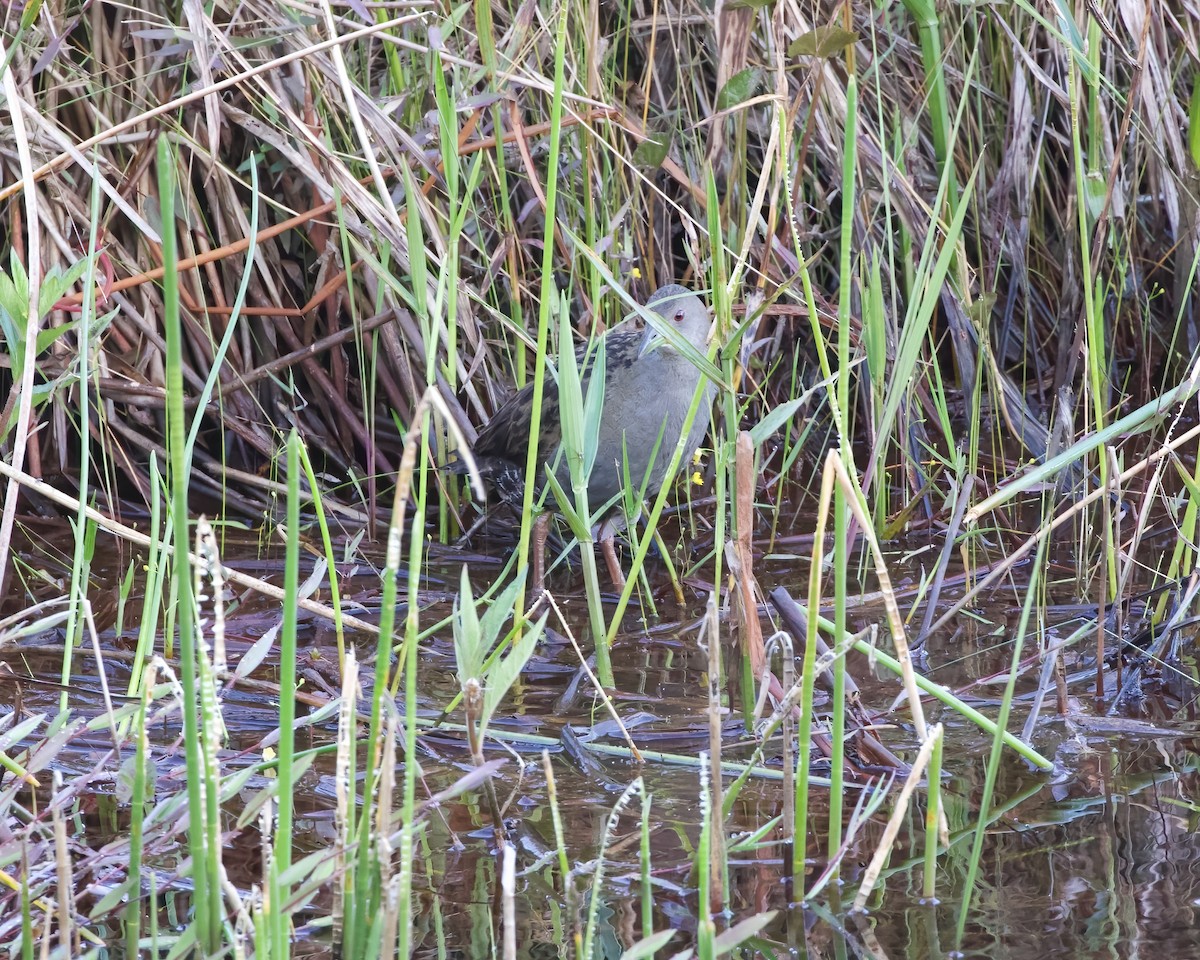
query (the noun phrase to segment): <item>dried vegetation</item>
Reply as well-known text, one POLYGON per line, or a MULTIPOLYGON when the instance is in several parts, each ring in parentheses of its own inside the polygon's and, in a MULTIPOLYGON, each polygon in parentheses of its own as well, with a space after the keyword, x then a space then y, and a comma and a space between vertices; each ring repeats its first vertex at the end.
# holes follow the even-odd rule
MULTIPOLYGON (((1097 514, 1079 541, 1080 592, 1113 594, 1136 580, 1101 485, 1137 478, 1138 538, 1168 464, 1196 488, 1176 417, 1194 393, 1200 144, 1197 15, 1188 3, 926 5, 800 5, 790 0, 689 3, 309 4, 186 0, 179 8, 109 5, 5 7, 0 142, 0 311, 4 509, 0 524, 0 575, 6 613, 54 596, 81 562, 28 550, 73 534, 57 520, 87 503, 93 523, 125 537, 114 521, 157 509, 167 441, 168 372, 163 233, 174 235, 181 305, 183 403, 195 438, 189 454, 193 510, 260 524, 269 540, 289 480, 282 454, 293 426, 313 458, 322 509, 348 538, 384 532, 405 444, 433 386, 447 419, 467 438, 533 372, 540 338, 556 354, 558 290, 580 337, 628 313, 614 287, 639 299, 663 282, 710 290, 742 389, 723 398, 722 440, 784 408, 758 477, 773 535, 786 529, 806 482, 813 451, 832 441, 849 460, 881 535, 993 518, 1005 543, 1024 541, 1003 502, 1048 480, 1097 514), (174 218, 162 222, 158 146, 165 139, 178 160, 174 218), (564 24, 562 82, 555 79, 556 36, 564 24)), ((81 857, 55 819, 109 762, 107 754, 41 811, 18 810, 0 842, 4 867, 35 865, 0 903, 0 942, 13 943, 34 912, 54 914, 63 955, 81 950, 81 902, 70 902, 69 864, 86 861, 97 892, 128 844, 81 857), (61 895, 32 911, 29 890, 61 895)), ((433 539, 448 543, 471 520, 463 493, 433 473, 415 515, 433 539)), ((0 747, 25 750, 26 769, 44 766, 83 728, 39 729, 11 726, 0 747)), ((1190 568, 1195 512, 1166 504, 1182 545, 1161 571, 1171 581, 1190 568)), ((455 431, 432 429, 431 460, 445 463, 455 431)), ((28 616, 0 637, 13 643, 46 624, 28 616)), ((22 792, 11 779, 0 800, 6 817, 22 792)), ((98 599, 102 632, 120 615, 98 599)))

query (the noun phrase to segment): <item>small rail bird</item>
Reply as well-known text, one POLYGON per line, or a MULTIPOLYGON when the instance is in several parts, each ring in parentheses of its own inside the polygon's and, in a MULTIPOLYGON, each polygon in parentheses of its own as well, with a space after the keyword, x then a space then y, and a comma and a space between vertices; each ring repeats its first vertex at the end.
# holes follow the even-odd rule
MULTIPOLYGON (((697 387, 704 379, 705 391, 687 438, 688 454, 701 444, 707 430, 715 387, 675 344, 650 323, 644 329, 626 322, 605 333, 593 347, 581 346, 576 352, 583 397, 587 398, 598 351, 603 351, 604 389, 596 441, 596 453, 587 483, 589 508, 604 519, 599 536, 611 579, 620 587, 624 582, 612 542, 614 534, 625 526, 621 498, 627 473, 633 485, 653 497, 669 479, 666 474, 697 387)), ((474 463, 502 500, 522 509, 534 390, 531 382, 506 402, 480 431, 473 449, 474 463)), ((645 305, 702 355, 712 322, 702 300, 681 285, 665 285, 653 293, 645 305)), ((572 484, 566 458, 558 454, 563 436, 558 382, 548 376, 544 382, 537 452, 538 490, 545 484, 544 465, 551 464, 560 487, 569 493, 572 484)), ((545 529, 541 525, 535 551, 535 581, 538 585, 545 529)), ((451 473, 466 474, 468 466, 462 458, 448 466, 451 473)))

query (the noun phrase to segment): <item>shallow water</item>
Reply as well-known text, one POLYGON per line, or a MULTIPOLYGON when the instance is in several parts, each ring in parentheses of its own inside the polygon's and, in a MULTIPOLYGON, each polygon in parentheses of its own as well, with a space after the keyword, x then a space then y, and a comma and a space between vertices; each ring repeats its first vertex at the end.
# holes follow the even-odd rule
MULTIPOLYGON (((1151 690, 1140 717, 1107 717, 1092 696, 1091 652, 1076 647, 1065 654, 1071 699, 1066 716, 1056 715, 1051 695, 1033 732, 1033 746, 1057 762, 1054 774, 1035 772, 1009 751, 1002 756, 980 870, 960 941, 963 956, 1039 960, 1050 957, 1187 957, 1199 955, 1200 853, 1191 805, 1198 792, 1193 660, 1178 664, 1184 674, 1151 690)), ((923 793, 906 815, 882 884, 861 916, 844 911, 879 840, 890 803, 856 835, 842 863, 841 885, 800 907, 790 886, 791 851, 780 843, 731 857, 728 923, 768 910, 780 911, 759 939, 760 953, 790 954, 806 939, 811 955, 925 958, 952 955, 991 739, 957 715, 927 701, 927 717, 947 725, 945 804, 953 845, 939 861, 936 904, 922 903, 923 793)), ((693 854, 699 831, 699 768, 588 756, 585 765, 557 747, 551 751, 559 807, 573 867, 596 859, 611 810, 624 789, 639 775, 651 795, 655 928, 676 927, 675 950, 690 941, 698 910, 693 854)), ((689 580, 693 608, 682 612, 660 597, 660 620, 635 631, 641 613, 631 613, 613 653, 619 711, 643 749, 694 757, 707 748, 706 655, 697 645, 700 577, 689 580)), ((444 804, 423 835, 415 930, 418 957, 486 957, 499 937, 498 866, 489 812, 477 793, 444 804)), ((518 939, 523 957, 556 956, 572 930, 563 905, 539 747, 514 745, 515 754, 494 746, 488 756, 509 758, 497 785, 518 851, 518 939)), ((1011 588, 993 595, 949 631, 931 637, 918 665, 992 717, 1008 670, 1018 610, 1011 588)), ((583 735, 605 719, 585 685, 566 697, 579 667, 572 646, 553 637, 539 651, 495 723, 496 728, 559 739, 566 724, 583 735)), ((615 958, 641 935, 636 803, 619 821, 599 896, 603 956, 615 958)), ((227 772, 261 760, 261 739, 275 727, 277 704, 265 694, 228 685, 223 692, 227 772)), ((331 753, 317 758, 297 799, 296 857, 327 847, 333 832, 334 766, 331 753)), ((917 743, 905 710, 885 714, 900 688, 896 680, 852 652, 846 660, 869 710, 890 724, 881 737, 900 756, 912 757, 917 743)), ((419 712, 434 719, 456 692, 452 639, 447 629, 423 648, 419 712)), ((420 760, 428 789, 436 791, 454 783, 470 765, 461 733, 449 729, 423 733, 420 760)), ((725 825, 729 837, 753 830, 782 812, 781 783, 757 778, 742 792, 725 825)), ((78 839, 94 849, 127 829, 127 816, 112 810, 112 783, 89 787, 96 809, 78 820, 78 839)), ((329 630, 309 618, 301 639, 308 689, 318 694, 336 659, 329 630)), ((257 830, 253 824, 232 833, 225 857, 232 881, 244 890, 261 877, 257 830)), ((758 571, 765 588, 780 581, 804 596, 807 547, 782 543, 758 571)), ((421 593, 424 624, 446 615, 458 572, 452 557, 441 551, 421 593)), ((17 672, 55 681, 61 668, 53 636, 3 651, 17 672)), ((159 797, 183 788, 176 719, 155 727, 159 797)), ((112 741, 100 730, 76 738, 54 760, 66 779, 93 769, 112 741)), ((229 657, 234 662, 274 621, 269 606, 244 607, 229 623, 229 657)), ((100 685, 89 660, 81 653, 69 693, 71 709, 84 717, 103 713, 100 685)), ((814 790, 807 854, 813 878, 827 857, 827 796, 814 790)), ((904 607, 912 604, 924 554, 895 553, 887 558, 904 607)), ((101 637, 110 687, 124 690, 128 641, 109 630, 101 637)), ((1031 667, 1020 677, 1010 729, 1020 733, 1039 677, 1030 646, 1031 667)), ((1041 611, 1042 635, 1050 641, 1070 634, 1077 610, 1050 607, 1041 611)), ((57 710, 58 688, 24 684, 20 702, 25 713, 57 710)), ((725 719, 726 760, 748 757, 750 742, 736 714, 725 719)), ((563 570, 551 581, 571 610, 583 611, 578 576, 563 570)), ((371 608, 376 581, 367 566, 345 595, 371 608)), ((852 610, 852 629, 883 619, 879 603, 852 610)), ((302 746, 333 743, 331 720, 303 734, 302 746)), ((302 929, 310 956, 327 952, 327 932, 302 929)), ((229 806, 231 816, 266 783, 256 776, 229 806)), ((472 575, 482 584, 500 568, 475 555, 472 575)), ((152 860, 169 880, 176 855, 161 848, 152 860)), ((179 916, 186 899, 162 905, 162 917, 179 916)), ((584 646, 590 645, 585 624, 573 623, 584 646)), ((270 657, 254 676, 272 678, 270 657)), ((846 808, 853 808, 860 788, 847 790, 846 808)), ((1047 599, 1067 600, 1068 583, 1047 599)))

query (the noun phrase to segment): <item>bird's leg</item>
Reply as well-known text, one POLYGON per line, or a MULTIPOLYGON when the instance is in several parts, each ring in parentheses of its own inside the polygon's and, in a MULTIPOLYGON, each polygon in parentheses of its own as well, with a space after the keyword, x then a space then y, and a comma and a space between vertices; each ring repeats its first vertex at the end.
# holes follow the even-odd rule
POLYGON ((599 533, 600 543, 610 578, 616 590, 623 592, 626 585, 626 580, 617 558, 614 543, 614 539, 616 531, 616 525, 606 520, 601 526, 599 533))
POLYGON ((533 577, 533 594, 535 598, 540 598, 544 590, 545 570, 545 548, 549 532, 550 514, 542 513, 535 519, 533 527, 532 559, 533 577))
POLYGON ((623 592, 626 585, 626 580, 617 558, 614 543, 613 533, 610 533, 601 540, 601 545, 610 578, 616 590, 623 592))

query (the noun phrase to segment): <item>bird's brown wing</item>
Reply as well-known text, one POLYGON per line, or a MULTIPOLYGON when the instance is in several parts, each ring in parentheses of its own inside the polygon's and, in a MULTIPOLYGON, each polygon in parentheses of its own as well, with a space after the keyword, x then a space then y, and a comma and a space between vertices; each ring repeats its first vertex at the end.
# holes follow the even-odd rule
MULTIPOLYGON (((530 426, 532 418, 533 384, 528 384, 498 409, 480 431, 474 447, 477 457, 495 457, 523 465, 528 455, 530 426)), ((543 391, 539 449, 544 457, 547 439, 556 441, 560 430, 558 392, 557 384, 550 377, 543 384, 543 391)))
MULTIPOLYGON (((532 419, 533 387, 531 382, 504 403, 481 429, 474 447, 477 457, 499 457, 523 464, 528 454, 530 424, 532 419)), ((552 376, 544 381, 542 411, 540 422, 539 452, 542 458, 550 454, 561 438, 561 424, 558 385, 552 376)), ((642 339, 641 331, 629 330, 609 334, 601 342, 605 352, 606 383, 610 381, 616 371, 630 365, 636 358, 642 339)), ((589 350, 589 344, 581 344, 575 351, 576 362, 581 370, 581 385, 586 394, 590 380, 593 351, 589 350)))
MULTIPOLYGON (((533 384, 528 384, 500 407, 480 430, 473 451, 484 477, 491 481, 504 499, 521 499, 521 483, 528 454, 533 401, 533 384)), ((561 420, 558 384, 553 377, 547 377, 543 387, 542 410, 539 422, 538 459, 542 464, 555 453, 561 439, 561 420)), ((607 335, 601 343, 605 352, 605 380, 608 385, 616 373, 636 360, 643 337, 638 330, 622 330, 607 335)), ((576 361, 581 370, 581 385, 586 394, 591 376, 593 351, 587 343, 576 348, 576 361)))

